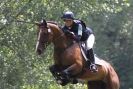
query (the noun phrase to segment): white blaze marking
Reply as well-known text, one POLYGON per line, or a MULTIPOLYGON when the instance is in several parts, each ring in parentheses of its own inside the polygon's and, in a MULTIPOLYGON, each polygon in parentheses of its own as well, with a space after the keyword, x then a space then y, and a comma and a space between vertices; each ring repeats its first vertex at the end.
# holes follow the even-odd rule
POLYGON ((39 31, 39 32, 36 45, 36 52, 39 45, 39 43, 41 31, 39 31))

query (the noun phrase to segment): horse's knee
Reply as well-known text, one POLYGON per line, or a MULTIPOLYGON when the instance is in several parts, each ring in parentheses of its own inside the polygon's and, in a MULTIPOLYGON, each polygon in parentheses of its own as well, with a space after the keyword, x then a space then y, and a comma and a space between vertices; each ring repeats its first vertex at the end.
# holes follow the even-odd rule
POLYGON ((50 72, 53 74, 56 74, 54 73, 59 72, 59 68, 58 65, 53 65, 49 67, 50 72))
POLYGON ((64 70, 65 71, 69 72, 71 75, 75 75, 79 74, 82 70, 83 66, 82 65, 78 63, 75 63, 73 64, 64 70))
POLYGON ((74 64, 76 65, 74 70, 75 72, 75 74, 82 72, 83 68, 83 65, 79 63, 74 64))

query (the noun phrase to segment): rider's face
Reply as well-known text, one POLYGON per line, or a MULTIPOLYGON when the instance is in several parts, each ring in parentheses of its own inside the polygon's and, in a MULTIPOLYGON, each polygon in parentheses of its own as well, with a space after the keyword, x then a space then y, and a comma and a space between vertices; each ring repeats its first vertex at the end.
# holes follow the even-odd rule
POLYGON ((64 19, 64 22, 67 27, 71 27, 73 23, 73 20, 71 19, 64 19))

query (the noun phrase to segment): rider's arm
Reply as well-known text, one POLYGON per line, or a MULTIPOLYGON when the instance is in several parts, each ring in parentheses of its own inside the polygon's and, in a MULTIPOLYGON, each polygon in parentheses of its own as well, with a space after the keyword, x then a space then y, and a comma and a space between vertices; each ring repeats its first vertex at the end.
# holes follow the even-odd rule
POLYGON ((78 29, 78 37, 80 41, 82 35, 82 31, 83 29, 81 24, 79 24, 78 29))

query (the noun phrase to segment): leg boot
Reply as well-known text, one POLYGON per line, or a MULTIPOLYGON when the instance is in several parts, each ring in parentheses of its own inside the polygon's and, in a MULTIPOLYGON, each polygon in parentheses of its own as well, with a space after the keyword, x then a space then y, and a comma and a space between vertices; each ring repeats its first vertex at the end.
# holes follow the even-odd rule
POLYGON ((95 63, 95 57, 94 59, 93 49, 89 49, 87 52, 87 56, 91 63, 90 66, 90 70, 93 72, 97 72, 98 71, 97 67, 95 63))

